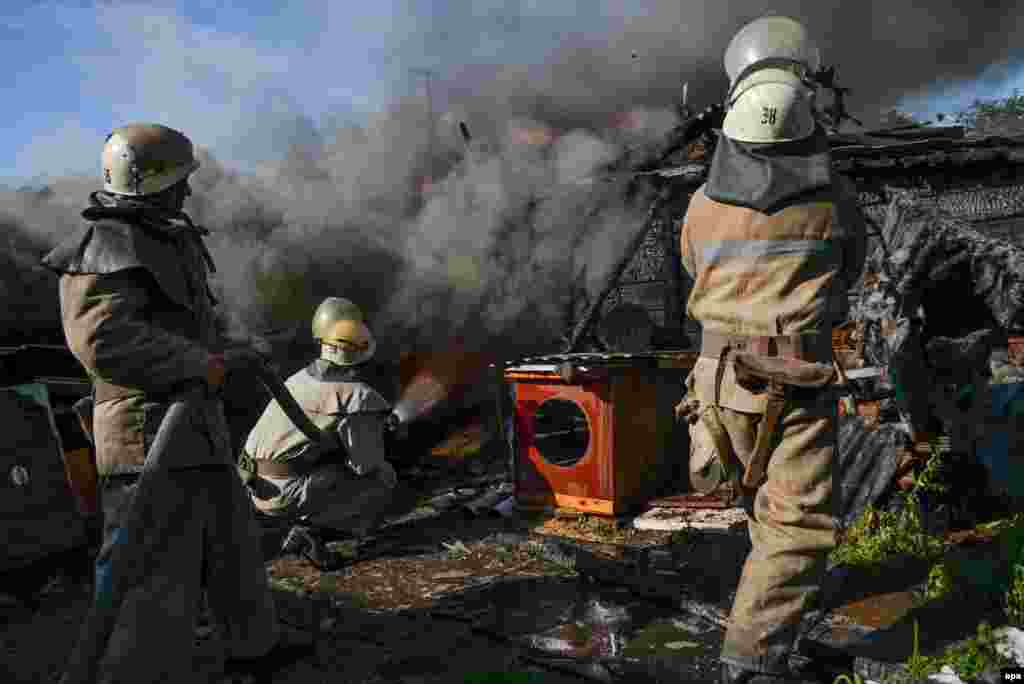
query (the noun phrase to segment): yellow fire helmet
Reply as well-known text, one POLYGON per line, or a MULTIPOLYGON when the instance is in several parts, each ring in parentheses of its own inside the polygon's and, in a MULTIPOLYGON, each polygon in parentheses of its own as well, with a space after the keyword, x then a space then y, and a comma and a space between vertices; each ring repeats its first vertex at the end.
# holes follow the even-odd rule
POLYGON ((365 362, 372 358, 376 349, 376 343, 371 332, 365 323, 361 309, 350 300, 339 297, 329 297, 318 306, 312 321, 312 336, 321 343, 321 357, 337 365, 348 366, 365 362))
POLYGON ((102 153, 102 164, 105 190, 119 195, 136 196, 151 195, 162 191, 184 179, 200 166, 195 157, 192 142, 181 132, 158 124, 136 123, 118 128, 108 135, 102 153))

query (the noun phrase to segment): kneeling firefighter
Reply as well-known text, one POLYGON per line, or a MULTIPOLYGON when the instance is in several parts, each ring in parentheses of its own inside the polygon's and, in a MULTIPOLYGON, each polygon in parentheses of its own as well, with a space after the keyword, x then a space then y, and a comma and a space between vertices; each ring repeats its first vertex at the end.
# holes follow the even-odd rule
POLYGON ((794 655, 802 618, 820 592, 828 552, 835 546, 834 464, 837 436, 837 399, 828 387, 835 377, 830 331, 846 317, 849 289, 862 269, 866 245, 864 225, 850 186, 833 174, 828 142, 815 117, 813 74, 820 68, 818 51, 800 22, 773 15, 748 24, 732 39, 724 58, 731 85, 726 114, 707 182, 693 194, 681 231, 681 257, 694 282, 687 313, 703 326, 701 354, 687 382, 689 392, 682 406, 691 421, 691 471, 696 489, 706 491, 730 482, 745 497, 752 548, 743 569, 721 655, 724 684, 815 681, 824 674, 798 667, 794 655))
POLYGON ((256 507, 267 514, 297 521, 285 541, 282 552, 301 554, 321 569, 333 569, 340 560, 323 547, 323 530, 364 536, 372 529, 391 500, 397 477, 387 458, 386 430, 395 422, 388 402, 368 383, 363 370, 374 354, 376 343, 360 309, 348 299, 332 297, 323 301, 313 317, 312 334, 321 344, 321 357, 290 377, 285 384, 305 412, 320 430, 336 432, 341 446, 324 447, 312 442, 294 426, 275 399, 271 401, 250 433, 245 446, 245 458, 252 462, 257 478, 249 483, 256 507))

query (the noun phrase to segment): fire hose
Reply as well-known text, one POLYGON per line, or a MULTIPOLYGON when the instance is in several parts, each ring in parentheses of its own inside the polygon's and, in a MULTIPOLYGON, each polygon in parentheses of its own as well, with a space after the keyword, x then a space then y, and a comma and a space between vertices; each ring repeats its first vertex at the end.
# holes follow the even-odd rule
MULTIPOLYGON (((195 382, 171 404, 159 428, 138 480, 130 509, 116 533, 109 563, 97 570, 94 602, 86 619, 80 640, 61 679, 61 684, 90 684, 95 681, 98 667, 116 623, 125 595, 143 580, 144 559, 136 558, 145 526, 142 522, 149 517, 147 508, 154 499, 151 493, 158 486, 162 474, 168 471, 173 459, 173 448, 181 431, 192 429, 188 417, 194 412, 202 410, 202 404, 209 400, 206 382, 195 382)), ((224 356, 228 371, 243 371, 253 373, 264 385, 296 427, 315 444, 337 439, 334 433, 320 430, 308 417, 277 374, 271 369, 264 357, 250 349, 231 350, 224 356)), ((392 429, 399 423, 389 420, 392 429)))

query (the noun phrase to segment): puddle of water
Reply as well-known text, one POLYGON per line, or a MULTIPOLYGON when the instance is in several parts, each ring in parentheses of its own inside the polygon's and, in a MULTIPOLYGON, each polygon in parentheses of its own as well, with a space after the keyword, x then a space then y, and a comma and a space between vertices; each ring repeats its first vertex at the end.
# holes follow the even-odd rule
POLYGON ((709 633, 715 631, 715 627, 699 619, 679 614, 670 608, 636 600, 617 591, 581 587, 577 591, 576 600, 564 623, 527 638, 533 647, 556 654, 585 659, 595 658, 614 659, 681 657, 685 658, 705 651, 709 633))
POLYGON ((631 637, 622 655, 628 656, 641 657, 653 655, 662 655, 702 648, 701 644, 692 640, 692 633, 675 625, 673 621, 655 621, 634 632, 631 637))
POLYGON ((706 674, 717 671, 717 652, 721 644, 721 630, 710 620, 694 615, 690 609, 676 605, 646 601, 630 592, 592 583, 532 579, 497 584, 481 592, 450 600, 450 610, 466 617, 474 616, 474 610, 488 609, 476 620, 479 627, 499 633, 552 656, 579 660, 581 667, 592 661, 614 661, 621 670, 649 676, 664 671, 677 681, 706 681, 706 674))
POLYGON ((621 649, 621 641, 608 625, 592 625, 584 623, 568 623, 557 627, 541 635, 530 637, 530 644, 535 648, 546 651, 581 659, 617 657, 621 649))

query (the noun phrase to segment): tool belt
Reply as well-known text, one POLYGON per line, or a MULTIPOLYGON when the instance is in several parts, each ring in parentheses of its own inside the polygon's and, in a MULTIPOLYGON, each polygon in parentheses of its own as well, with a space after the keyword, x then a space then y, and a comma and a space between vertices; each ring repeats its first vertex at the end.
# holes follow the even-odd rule
POLYGON ((763 356, 777 356, 811 362, 832 362, 832 343, 830 334, 815 333, 799 335, 759 336, 745 336, 724 334, 713 331, 704 331, 702 335, 702 345, 700 356, 718 360, 726 348, 738 352, 747 352, 763 356))
POLYGON ((764 478, 775 438, 779 420, 786 405, 792 399, 804 398, 833 383, 836 377, 835 367, 829 364, 809 362, 793 358, 763 356, 747 352, 738 352, 733 360, 737 383, 753 393, 767 393, 766 410, 759 425, 752 454, 743 476, 742 486, 749 489, 756 489, 764 478))
POLYGON ((718 360, 713 404, 701 410, 694 405, 680 410, 691 422, 696 417, 705 423, 723 462, 736 459, 731 442, 719 415, 721 386, 727 364, 732 363, 737 384, 755 394, 766 394, 766 407, 758 428, 753 450, 740 482, 741 487, 749 491, 756 489, 764 479, 781 415, 789 401, 815 398, 821 390, 835 381, 836 375, 830 335, 736 336, 704 331, 701 356, 718 360))
POLYGON ((314 465, 302 460, 296 460, 284 462, 264 460, 255 460, 255 473, 261 476, 283 479, 291 479, 305 476, 311 473, 314 469, 314 465))

